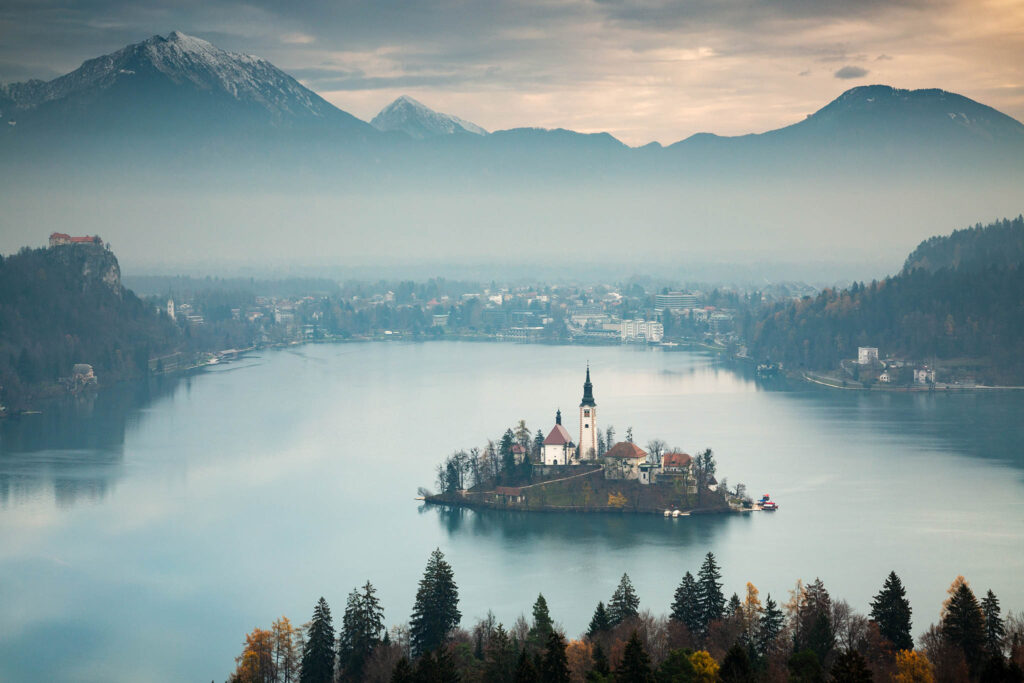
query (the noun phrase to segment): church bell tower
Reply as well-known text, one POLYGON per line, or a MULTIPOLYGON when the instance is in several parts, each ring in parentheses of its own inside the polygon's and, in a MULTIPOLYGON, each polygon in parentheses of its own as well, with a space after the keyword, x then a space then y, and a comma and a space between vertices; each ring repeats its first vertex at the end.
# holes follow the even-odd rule
POLYGON ((580 406, 580 433, 578 444, 580 460, 591 460, 597 458, 597 440, 596 405, 593 395, 593 391, 588 364, 582 400, 580 406))

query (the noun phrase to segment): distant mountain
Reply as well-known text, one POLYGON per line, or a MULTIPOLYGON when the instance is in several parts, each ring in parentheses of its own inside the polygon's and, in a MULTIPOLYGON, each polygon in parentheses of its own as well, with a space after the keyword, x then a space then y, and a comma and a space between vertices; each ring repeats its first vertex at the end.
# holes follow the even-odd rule
POLYGON ((227 52, 203 40, 175 31, 166 37, 156 36, 113 53, 86 61, 77 70, 48 82, 37 80, 0 86, 0 109, 8 123, 8 133, 36 128, 44 132, 151 132, 253 129, 262 127, 287 128, 329 127, 333 130, 373 130, 363 122, 338 109, 263 58, 227 52))
POLYGON ((483 136, 489 134, 484 128, 455 116, 437 112, 408 96, 402 95, 382 109, 369 123, 382 132, 401 131, 416 139, 423 139, 432 137, 466 133, 483 136))
POLYGON ((882 85, 871 85, 850 89, 803 121, 764 133, 732 137, 724 137, 706 133, 698 134, 670 146, 674 151, 712 154, 717 152, 774 153, 782 151, 793 153, 812 152, 827 158, 839 152, 868 156, 880 153, 897 158, 908 152, 945 155, 984 150, 1014 155, 1024 151, 1024 124, 992 108, 960 95, 937 89, 908 90, 882 85))

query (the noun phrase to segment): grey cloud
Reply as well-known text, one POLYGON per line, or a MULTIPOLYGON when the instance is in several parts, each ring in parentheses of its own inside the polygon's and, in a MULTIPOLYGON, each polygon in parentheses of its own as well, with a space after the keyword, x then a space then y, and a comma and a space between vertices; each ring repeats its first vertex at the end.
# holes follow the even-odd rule
POLYGON ((885 54, 881 54, 876 57, 875 61, 889 61, 893 59, 893 57, 889 55, 885 54))
POLYGON ((869 71, 861 67, 849 65, 846 65, 835 72, 834 77, 841 79, 850 79, 861 78, 867 75, 869 71))

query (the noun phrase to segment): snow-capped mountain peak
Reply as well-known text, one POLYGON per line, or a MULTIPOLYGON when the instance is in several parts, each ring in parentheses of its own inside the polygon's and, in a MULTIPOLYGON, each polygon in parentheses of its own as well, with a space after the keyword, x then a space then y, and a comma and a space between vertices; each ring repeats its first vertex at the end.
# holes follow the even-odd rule
POLYGON ((384 108, 371 120, 371 125, 382 131, 401 131, 417 139, 465 133, 483 136, 488 135, 488 131, 473 123, 452 115, 437 112, 407 95, 402 95, 384 108))
POLYGON ((61 100, 95 100, 106 92, 126 89, 151 92, 159 84, 204 93, 218 101, 234 102, 277 124, 289 124, 339 118, 354 119, 329 103, 266 60, 255 56, 225 51, 202 39, 174 30, 165 37, 157 35, 107 55, 88 60, 72 72, 48 82, 32 81, 4 86, 0 95, 6 95, 22 113, 61 100))

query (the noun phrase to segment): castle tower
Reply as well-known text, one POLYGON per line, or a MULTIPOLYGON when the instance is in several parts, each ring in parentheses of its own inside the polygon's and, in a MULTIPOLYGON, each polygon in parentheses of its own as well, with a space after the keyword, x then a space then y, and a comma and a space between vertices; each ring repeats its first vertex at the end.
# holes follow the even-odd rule
POLYGON ((588 363, 582 401, 580 405, 580 434, 578 443, 579 447, 579 459, 584 460, 589 460, 597 458, 597 440, 596 405, 593 394, 588 363))

